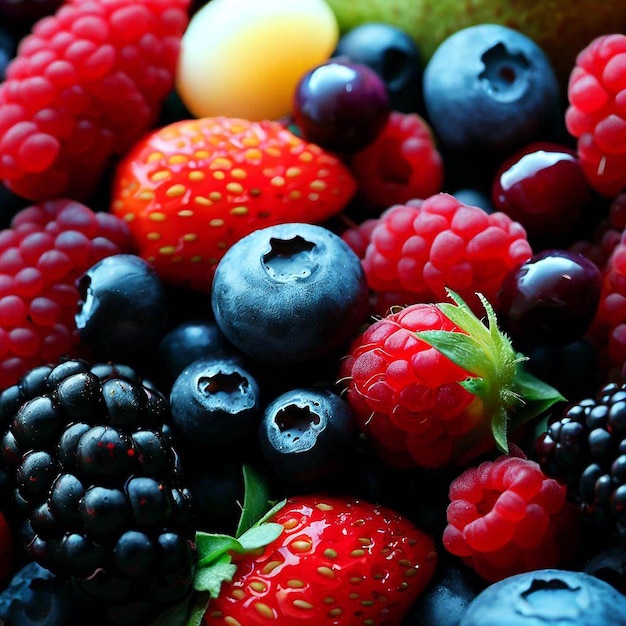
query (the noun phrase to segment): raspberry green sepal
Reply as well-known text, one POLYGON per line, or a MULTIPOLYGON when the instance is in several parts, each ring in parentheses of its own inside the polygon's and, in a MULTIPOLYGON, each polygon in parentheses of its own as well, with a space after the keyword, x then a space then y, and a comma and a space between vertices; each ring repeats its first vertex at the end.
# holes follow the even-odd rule
POLYGON ((477 294, 486 312, 486 323, 480 320, 457 293, 447 290, 454 303, 440 303, 435 306, 458 327, 459 331, 424 331, 416 333, 417 337, 436 349, 468 373, 468 377, 460 383, 466 390, 482 400, 490 422, 491 432, 498 447, 503 453, 508 453, 508 431, 511 426, 519 426, 563 398, 556 390, 527 373, 519 364, 527 358, 515 351, 509 338, 499 329, 495 312, 490 304, 482 294, 477 294), (515 420, 510 419, 514 414, 515 420))

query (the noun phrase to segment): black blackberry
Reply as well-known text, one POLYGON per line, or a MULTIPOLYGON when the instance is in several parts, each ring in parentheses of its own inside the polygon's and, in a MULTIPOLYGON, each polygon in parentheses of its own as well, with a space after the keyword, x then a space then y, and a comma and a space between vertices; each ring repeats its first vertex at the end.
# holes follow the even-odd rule
POLYGON ((570 405, 551 419, 546 431, 537 439, 535 447, 539 463, 547 474, 561 479, 567 483, 569 497, 581 506, 585 519, 626 546, 626 384, 611 383, 602 387, 595 396, 570 405))
POLYGON ((40 565, 61 576, 67 576, 78 596, 97 606, 109 624, 140 624, 152 620, 156 613, 185 598, 191 589, 195 563, 193 548, 194 508, 190 490, 185 486, 179 460, 171 434, 169 404, 165 397, 128 367, 106 364, 91 366, 83 360, 68 360, 54 367, 39 367, 26 374, 19 383, 0 394, 0 423, 4 430, 1 449, 4 468, 4 485, 11 506, 7 513, 18 526, 25 552, 40 565))

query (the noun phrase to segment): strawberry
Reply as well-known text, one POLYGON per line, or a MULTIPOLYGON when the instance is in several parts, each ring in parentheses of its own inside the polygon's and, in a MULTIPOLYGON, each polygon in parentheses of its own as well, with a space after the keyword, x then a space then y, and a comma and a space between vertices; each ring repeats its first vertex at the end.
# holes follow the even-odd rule
POLYGON ((257 229, 285 222, 319 223, 339 212, 353 195, 356 185, 348 170, 337 157, 296 136, 280 123, 272 121, 253 122, 237 118, 216 117, 175 122, 152 133, 136 144, 116 170, 111 211, 127 221, 141 256, 152 263, 164 281, 205 292, 209 291, 215 266, 230 246, 242 237, 257 229))
POLYGON ((354 340, 338 372, 347 390, 346 398, 356 414, 361 430, 390 464, 441 467, 456 462, 464 462, 487 448, 499 447, 505 453, 508 449, 508 433, 563 398, 556 390, 526 372, 520 364, 527 358, 515 352, 510 341, 498 328, 494 311, 482 294, 478 294, 487 313, 488 325, 483 324, 457 294, 448 291, 455 303, 413 304, 376 321, 354 340))
MULTIPOLYGON (((357 624, 398 625, 413 602, 429 582, 435 571, 437 556, 433 540, 399 514, 389 509, 351 498, 304 495, 291 498, 267 516, 264 523, 253 527, 232 544, 235 550, 232 566, 237 568, 230 582, 222 584, 219 595, 210 600, 202 621, 203 626, 256 626, 272 622, 283 626, 314 625, 353 626, 357 624), (274 538, 262 548, 257 548, 259 542, 248 539, 255 534, 262 536, 269 532, 274 538), (242 547, 251 550, 241 554, 242 547)), ((224 537, 197 533, 197 547, 200 555, 198 581, 211 576, 203 565, 208 559, 222 568, 227 567, 209 546, 218 545, 224 537), (208 551, 212 556, 202 558, 208 551)))

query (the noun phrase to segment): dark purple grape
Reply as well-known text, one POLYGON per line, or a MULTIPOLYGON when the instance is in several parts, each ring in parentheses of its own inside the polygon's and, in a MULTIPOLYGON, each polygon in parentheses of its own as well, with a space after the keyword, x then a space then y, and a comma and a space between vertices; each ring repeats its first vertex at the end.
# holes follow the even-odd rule
POLYGON ((358 151, 374 140, 384 128, 390 113, 390 106, 386 88, 381 78, 371 69, 365 65, 339 60, 332 60, 312 69, 303 76, 297 85, 294 100, 293 117, 304 138, 331 151, 342 153, 358 151))
POLYGON ((513 339, 526 344, 551 346, 566 345, 580 339, 588 330, 599 306, 602 284, 602 274, 595 264, 580 254, 563 250, 551 249, 537 254, 507 275, 503 281, 499 296, 499 309, 504 327, 513 339))

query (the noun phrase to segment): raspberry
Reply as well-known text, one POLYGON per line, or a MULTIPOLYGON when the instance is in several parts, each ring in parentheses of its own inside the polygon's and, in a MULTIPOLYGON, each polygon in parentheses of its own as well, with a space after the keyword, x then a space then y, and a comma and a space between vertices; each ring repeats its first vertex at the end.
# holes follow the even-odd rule
POLYGON ((545 472, 567 483, 569 499, 579 505, 587 522, 596 528, 597 534, 626 548, 626 477, 623 469, 626 465, 626 384, 608 383, 600 388, 594 396, 569 405, 552 417, 545 432, 537 440, 535 446, 539 462, 545 472))
POLYGON ((77 353, 79 346, 74 317, 79 297, 74 281, 92 265, 107 256, 130 250, 130 233, 122 220, 106 213, 94 213, 87 207, 75 201, 61 199, 27 207, 15 215, 9 228, 0 232, 0 389, 16 383, 19 377, 34 366, 55 361, 63 354, 77 353))
POLYGON ((538 463, 527 459, 510 456, 500 456, 494 461, 487 461, 466 470, 451 483, 449 493, 450 504, 447 509, 448 524, 443 533, 443 544, 448 551, 458 556, 487 581, 493 582, 522 572, 565 565, 568 555, 574 554, 578 537, 578 511, 566 501, 566 488, 556 480, 543 474, 538 463))
POLYGON ((140 378, 132 368, 107 364, 91 365, 81 360, 67 360, 53 366, 38 367, 25 374, 17 384, 0 394, 0 422, 9 425, 1 441, 6 482, 12 493, 3 502, 12 504, 13 524, 19 526, 22 545, 29 557, 57 575, 69 578, 78 597, 88 602, 95 611, 106 616, 107 624, 146 624, 167 607, 181 601, 190 591, 195 567, 193 548, 194 508, 191 493, 186 486, 168 425, 171 419, 168 401, 159 391, 140 378))
POLYGON ((354 410, 361 428, 378 447, 383 457, 397 463, 409 464, 416 462, 425 466, 440 466, 448 462, 452 456, 454 439, 466 433, 473 428, 478 417, 477 407, 472 405, 475 397, 456 383, 467 378, 467 372, 454 364, 445 356, 415 336, 417 330, 453 330, 457 327, 433 305, 411 305, 374 323, 353 343, 349 355, 341 364, 340 376, 351 377, 347 397, 354 410))
MULTIPOLYGON (((371 232, 370 241, 362 261, 369 285, 378 300, 375 310, 383 315, 389 304, 398 305, 446 300, 446 286, 458 293, 475 312, 481 309, 475 292, 481 293, 494 304, 504 276, 511 270, 530 258, 532 250, 521 225, 500 212, 489 215, 479 208, 463 204, 450 195, 441 193, 420 201, 411 201, 406 204, 391 207, 382 214, 377 225, 371 232)), ((350 236, 344 233, 344 238, 347 242, 350 236)))
POLYGON ((568 87, 569 106, 565 115, 566 128, 578 141, 578 152, 583 170, 592 187, 602 195, 613 196, 626 188, 626 35, 620 34, 599 36, 578 54, 575 66, 570 75, 568 87))
POLYGON ((17 57, 7 68, 6 79, 0 88, 0 177, 13 192, 32 200, 43 200, 64 196, 82 200, 93 191, 113 156, 123 153, 155 122, 163 101, 173 86, 180 39, 188 20, 187 11, 188 0, 165 2, 158 0, 85 0, 65 3, 54 16, 42 19, 22 42, 17 57))
POLYGON ((361 201, 373 207, 386 208, 394 204, 401 204, 416 198, 426 198, 440 191, 443 180, 443 164, 441 156, 436 148, 431 130, 424 120, 415 113, 407 114, 396 111, 392 111, 386 126, 378 137, 365 148, 354 155, 351 164, 351 170, 358 183, 361 196, 361 201))

